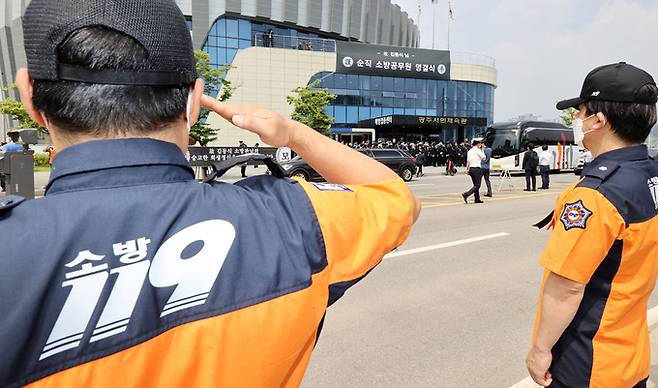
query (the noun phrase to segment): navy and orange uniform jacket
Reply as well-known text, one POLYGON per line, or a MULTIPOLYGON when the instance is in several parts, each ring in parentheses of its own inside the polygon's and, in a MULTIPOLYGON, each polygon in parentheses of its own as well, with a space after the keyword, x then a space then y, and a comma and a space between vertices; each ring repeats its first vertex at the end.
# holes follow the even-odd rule
MULTIPOLYGON (((631 387, 648 377, 650 372, 649 337, 646 318, 647 302, 655 286, 658 269, 658 164, 649 158, 645 145, 611 151, 600 155, 584 169, 582 179, 560 195, 555 209, 553 223, 554 229, 541 259, 547 275, 552 272, 576 282, 586 285, 583 298, 575 317, 553 349, 553 362, 550 369, 553 378, 570 387, 631 387)), ((542 315, 539 310, 535 331, 542 315)))
POLYGON ((65 149, 56 158, 46 197, 11 205, 5 199, 0 220, 0 386, 97 387, 151 386, 156 387, 275 387, 299 385, 313 349, 326 308, 405 240, 411 228, 413 200, 402 180, 355 186, 315 184, 265 176, 247 179, 236 184, 198 184, 186 159, 176 145, 149 139, 93 141, 65 149))

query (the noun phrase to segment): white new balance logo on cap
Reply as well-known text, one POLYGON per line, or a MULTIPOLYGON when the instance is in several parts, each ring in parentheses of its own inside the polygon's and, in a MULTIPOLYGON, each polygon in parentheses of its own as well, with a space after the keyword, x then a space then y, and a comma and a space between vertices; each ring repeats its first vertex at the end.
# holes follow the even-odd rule
POLYGON ((592 93, 591 96, 598 96, 600 93, 600 91, 596 91, 592 93))

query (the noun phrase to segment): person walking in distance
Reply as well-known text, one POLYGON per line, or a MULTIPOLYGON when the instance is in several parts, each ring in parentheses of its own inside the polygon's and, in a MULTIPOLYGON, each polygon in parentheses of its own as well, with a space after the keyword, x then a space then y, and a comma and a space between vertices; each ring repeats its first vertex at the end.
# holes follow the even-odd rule
POLYGON ((468 203, 468 198, 470 195, 474 195, 475 203, 482 203, 479 192, 483 176, 483 171, 481 164, 486 157, 482 150, 483 144, 479 139, 474 139, 472 148, 467 153, 467 165, 466 163, 467 173, 471 178, 473 185, 471 189, 461 195, 465 203, 468 203))
MULTIPOLYGON (((246 178, 247 177, 246 173, 247 167, 247 163, 243 163, 241 166, 241 176, 242 178, 246 178)), ((241 139, 239 142, 239 148, 247 148, 247 145, 241 139)))
POLYGON ((539 155, 539 166, 542 183, 540 189, 544 190, 549 189, 550 179, 549 175, 551 167, 553 164, 553 157, 552 153, 548 151, 548 146, 543 144, 542 149, 539 155))
POLYGON ((525 172, 526 188, 524 191, 536 191, 536 180, 537 170, 539 162, 539 158, 537 154, 534 150, 534 146, 532 143, 528 143, 526 153, 525 151, 522 167, 525 172))
POLYGON ((483 170, 483 179, 487 188, 487 193, 483 195, 487 197, 492 197, 492 188, 490 178, 491 163, 491 159, 492 149, 483 142, 483 147, 484 147, 483 151, 485 155, 485 159, 482 161, 481 166, 483 170))
POLYGON ((426 161, 426 152, 427 152, 424 148, 420 147, 419 150, 418 154, 416 156, 417 173, 417 177, 420 177, 424 175, 423 171, 423 167, 426 161))

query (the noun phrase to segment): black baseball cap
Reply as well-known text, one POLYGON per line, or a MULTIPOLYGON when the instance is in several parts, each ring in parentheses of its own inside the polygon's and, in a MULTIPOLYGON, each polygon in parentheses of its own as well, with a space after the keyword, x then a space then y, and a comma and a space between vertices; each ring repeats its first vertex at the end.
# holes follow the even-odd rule
POLYGON ((624 62, 615 64, 611 64, 598 67, 591 71, 586 77, 579 97, 561 101, 557 103, 556 108, 560 110, 571 108, 577 108, 581 104, 591 100, 597 100, 617 102, 655 104, 657 100, 656 96, 642 99, 638 95, 639 89, 648 84, 657 85, 650 74, 643 70, 624 62))
POLYGON ((173 0, 32 0, 23 17, 23 30, 29 75, 35 80, 58 81, 64 80, 100 84, 162 86, 182 86, 191 84, 197 79, 192 40, 183 14, 173 0), (100 26, 121 32, 135 39, 145 48, 148 58, 143 70, 135 71, 121 71, 109 69, 98 70, 58 63, 57 56, 58 47, 74 32, 82 28, 100 26))

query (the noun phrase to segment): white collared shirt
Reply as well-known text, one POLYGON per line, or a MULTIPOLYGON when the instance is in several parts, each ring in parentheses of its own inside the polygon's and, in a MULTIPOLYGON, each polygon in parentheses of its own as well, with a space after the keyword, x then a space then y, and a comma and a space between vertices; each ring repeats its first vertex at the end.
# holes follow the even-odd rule
POLYGON ((476 168, 481 168, 481 163, 486 157, 483 151, 476 147, 473 147, 468 151, 467 156, 467 160, 471 168, 478 167, 476 168))
POLYGON ((551 166, 553 162, 553 158, 552 153, 551 153, 547 150, 545 151, 541 151, 540 155, 539 156, 539 165, 550 166, 551 166))

